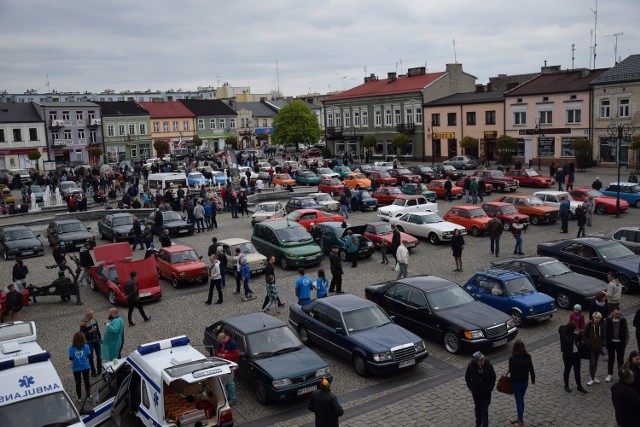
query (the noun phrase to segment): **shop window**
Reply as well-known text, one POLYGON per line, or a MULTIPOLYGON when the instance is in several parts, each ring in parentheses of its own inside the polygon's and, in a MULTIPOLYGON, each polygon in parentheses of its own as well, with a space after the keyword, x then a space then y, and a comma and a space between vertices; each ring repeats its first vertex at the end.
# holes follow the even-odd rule
POLYGON ((524 156, 525 148, 525 144, 524 139, 518 138, 515 140, 517 141, 517 145, 515 149, 515 150, 510 151, 513 156, 524 156))
POLYGON ((564 156, 573 157, 575 156, 575 152, 571 147, 572 142, 577 138, 562 138, 561 141, 561 154, 559 155, 564 156))
POLYGON ((555 138, 551 137, 543 137, 538 139, 538 156, 545 157, 555 157, 555 138))

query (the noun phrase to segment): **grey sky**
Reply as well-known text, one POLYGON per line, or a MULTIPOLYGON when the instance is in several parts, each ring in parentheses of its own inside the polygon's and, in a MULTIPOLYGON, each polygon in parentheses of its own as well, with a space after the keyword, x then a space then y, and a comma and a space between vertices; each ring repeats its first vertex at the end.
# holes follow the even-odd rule
MULTIPOLYGON (((593 60, 590 50, 596 0, 394 0, 240 0, 231 2, 210 0, 111 0, 106 2, 70 0, 0 0, 0 90, 21 93, 28 89, 46 92, 46 73, 52 90, 71 91, 195 89, 199 86, 217 86, 227 82, 233 86, 251 86, 252 93, 265 93, 277 88, 276 65, 278 61, 280 91, 291 96, 349 88, 362 83, 366 71, 382 77, 389 71, 406 72, 407 68, 426 65, 429 71, 443 71, 446 63, 455 63, 453 43, 454 38, 459 63, 482 84, 498 74, 518 74, 538 71, 544 63, 571 68, 571 44, 575 44, 575 67, 589 67, 593 60)), ((597 50, 596 67, 613 66, 615 37, 605 37, 618 32, 618 57, 639 53, 640 3, 636 0, 599 0, 598 5, 597 50)))

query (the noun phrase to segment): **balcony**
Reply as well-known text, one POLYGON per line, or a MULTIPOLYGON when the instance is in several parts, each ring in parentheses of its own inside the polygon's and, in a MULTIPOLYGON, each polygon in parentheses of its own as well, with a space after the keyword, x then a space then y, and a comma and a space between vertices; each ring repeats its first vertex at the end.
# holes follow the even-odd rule
POLYGON ((396 131, 399 133, 411 134, 415 133, 415 124, 413 123, 409 123, 407 124, 398 124, 396 127, 396 131))
POLYGON ((59 129, 65 126, 65 122, 63 120, 51 119, 49 127, 52 129, 59 129))
POLYGON ((100 126, 101 126, 101 119, 90 119, 88 125, 90 127, 94 128, 100 126))
POLYGON ((55 147, 63 147, 65 146, 70 145, 74 142, 70 139, 54 139, 52 145, 55 147))

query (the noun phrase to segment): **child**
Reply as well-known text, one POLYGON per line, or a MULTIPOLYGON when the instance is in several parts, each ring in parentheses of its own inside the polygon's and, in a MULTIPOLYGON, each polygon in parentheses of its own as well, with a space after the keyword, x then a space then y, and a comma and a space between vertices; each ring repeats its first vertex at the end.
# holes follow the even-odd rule
POLYGON ((329 281, 326 277, 323 269, 318 269, 318 277, 316 280, 316 298, 318 299, 327 297, 327 294, 329 285, 329 281))
POLYGON ((387 255, 388 245, 387 246, 387 242, 384 238, 380 243, 379 245, 382 257, 381 263, 384 264, 388 264, 389 262, 386 255, 387 255))
POLYGON ((268 275, 266 279, 267 283, 267 294, 269 301, 267 305, 263 310, 264 313, 270 310, 272 305, 276 305, 276 314, 280 314, 279 307, 277 301, 278 298, 277 289, 275 282, 275 277, 272 275, 268 275))

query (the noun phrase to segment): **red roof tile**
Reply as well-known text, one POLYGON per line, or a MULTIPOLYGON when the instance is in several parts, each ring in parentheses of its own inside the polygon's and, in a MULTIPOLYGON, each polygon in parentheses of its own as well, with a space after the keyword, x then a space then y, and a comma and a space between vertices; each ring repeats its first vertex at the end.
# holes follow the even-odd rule
POLYGON ((597 69, 595 70, 588 70, 583 77, 583 70, 570 70, 547 74, 542 74, 519 86, 505 93, 505 96, 514 96, 531 95, 590 91, 590 83, 609 69, 597 69))
POLYGON ((163 101, 161 102, 139 102, 139 104, 149 112, 151 118, 171 118, 192 117, 196 117, 191 111, 180 102, 174 101, 163 101))
POLYGON ((418 92, 435 81, 447 72, 438 72, 419 75, 409 76, 402 75, 390 82, 386 79, 370 81, 343 92, 324 99, 324 103, 332 101, 357 98, 398 94, 418 92))

